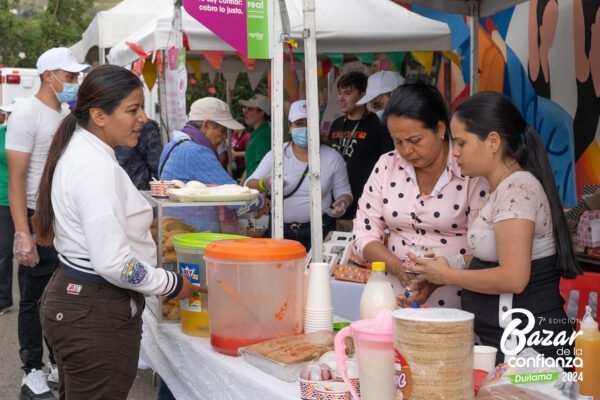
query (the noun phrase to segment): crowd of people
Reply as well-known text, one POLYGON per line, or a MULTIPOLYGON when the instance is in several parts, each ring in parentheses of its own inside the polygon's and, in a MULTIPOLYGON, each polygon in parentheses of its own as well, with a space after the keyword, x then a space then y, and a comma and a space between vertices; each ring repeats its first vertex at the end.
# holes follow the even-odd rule
MULTIPOLYGON (((207 184, 241 184, 257 190, 268 200, 272 184, 271 100, 259 94, 241 102, 244 120, 235 120, 227 103, 211 96, 192 102, 187 121, 163 147, 159 126, 144 114, 142 82, 132 71, 114 66, 91 67, 78 63, 68 48, 53 48, 40 56, 37 65, 42 84, 37 94, 0 110, 7 123, 0 126, 0 316, 12 308, 13 257, 18 261, 19 305, 19 350, 24 372, 20 398, 38 400, 55 399, 51 389, 57 389, 61 399, 125 399, 134 379, 138 362, 145 294, 181 299, 192 295, 193 285, 180 274, 156 268, 156 246, 149 231, 154 212, 139 190, 148 190, 151 179, 197 181, 207 184), (49 349, 48 364, 43 363, 43 340, 49 349), (79 87, 79 73, 87 73, 79 87)), ((482 343, 498 348, 505 321, 500 320, 500 311, 522 306, 532 311, 538 322, 534 330, 571 331, 570 325, 548 325, 542 321, 566 319, 558 289, 558 279, 579 274, 552 171, 538 134, 505 96, 484 91, 465 100, 451 116, 440 90, 420 81, 408 82, 396 72, 381 71, 369 76, 353 71, 338 78, 336 101, 343 115, 333 121, 326 140, 320 145, 323 236, 334 230, 353 232, 353 253, 367 262, 385 261, 401 307, 416 303, 439 307, 461 307, 475 314, 475 331, 482 343)), ((284 236, 311 248, 308 135, 306 101, 291 102, 287 116, 290 140, 283 144, 284 236)), ((225 232, 238 226, 236 210, 218 206, 194 216, 208 230, 225 232)), ((553 358, 563 351, 558 346, 535 349, 553 358)), ((173 398, 164 383, 158 399, 173 398)), ((269 214, 269 200, 256 214, 269 214)))

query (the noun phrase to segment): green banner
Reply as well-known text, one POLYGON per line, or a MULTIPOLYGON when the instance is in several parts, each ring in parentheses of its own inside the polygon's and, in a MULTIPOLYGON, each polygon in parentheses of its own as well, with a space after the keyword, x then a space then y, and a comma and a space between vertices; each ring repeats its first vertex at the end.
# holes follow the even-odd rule
POLYGON ((355 56, 359 59, 361 63, 367 65, 367 66, 371 66, 373 62, 374 54, 372 53, 354 53, 355 56))
POLYGON ((403 65, 406 53, 404 52, 389 52, 391 53, 386 53, 386 55, 392 62, 396 68, 396 72, 402 73, 402 65, 403 65))
POLYGON ((549 372, 547 373, 533 373, 527 374, 507 375, 510 379, 512 384, 518 385, 519 384, 540 383, 551 382, 555 381, 559 378, 560 372, 549 372))
POLYGON ((342 53, 328 53, 324 54, 326 55, 335 67, 339 68, 343 65, 344 59, 344 54, 342 53))
POLYGON ((248 54, 247 58, 252 59, 270 59, 270 40, 268 10, 269 4, 268 0, 247 0, 247 22, 248 44, 248 54))

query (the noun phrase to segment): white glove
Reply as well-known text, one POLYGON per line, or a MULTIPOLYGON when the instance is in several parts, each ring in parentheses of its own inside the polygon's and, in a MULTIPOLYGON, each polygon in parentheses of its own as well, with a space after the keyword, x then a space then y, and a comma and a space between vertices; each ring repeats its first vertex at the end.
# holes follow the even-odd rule
POLYGON ((30 267, 33 267, 39 263, 39 257, 36 244, 31 234, 23 232, 18 232, 14 234, 13 253, 15 257, 19 264, 30 267))
POLYGON ((333 218, 338 218, 345 214, 346 211, 349 205, 349 202, 344 198, 337 200, 332 203, 331 208, 326 211, 326 214, 333 218))

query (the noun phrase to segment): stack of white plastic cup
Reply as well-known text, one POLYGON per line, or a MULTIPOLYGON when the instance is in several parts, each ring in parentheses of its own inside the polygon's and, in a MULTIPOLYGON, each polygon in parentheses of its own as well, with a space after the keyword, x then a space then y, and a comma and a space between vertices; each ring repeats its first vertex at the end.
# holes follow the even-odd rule
POLYGON ((304 331, 307 333, 324 330, 333 330, 333 311, 329 269, 327 263, 310 263, 308 283, 304 312, 304 331))

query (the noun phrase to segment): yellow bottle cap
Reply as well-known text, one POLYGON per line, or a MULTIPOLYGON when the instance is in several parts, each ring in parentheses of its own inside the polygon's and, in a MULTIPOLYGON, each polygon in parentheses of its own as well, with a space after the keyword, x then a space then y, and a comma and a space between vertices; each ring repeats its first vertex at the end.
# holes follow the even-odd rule
POLYGON ((386 271, 385 262, 378 261, 372 263, 372 270, 375 271, 386 271))

